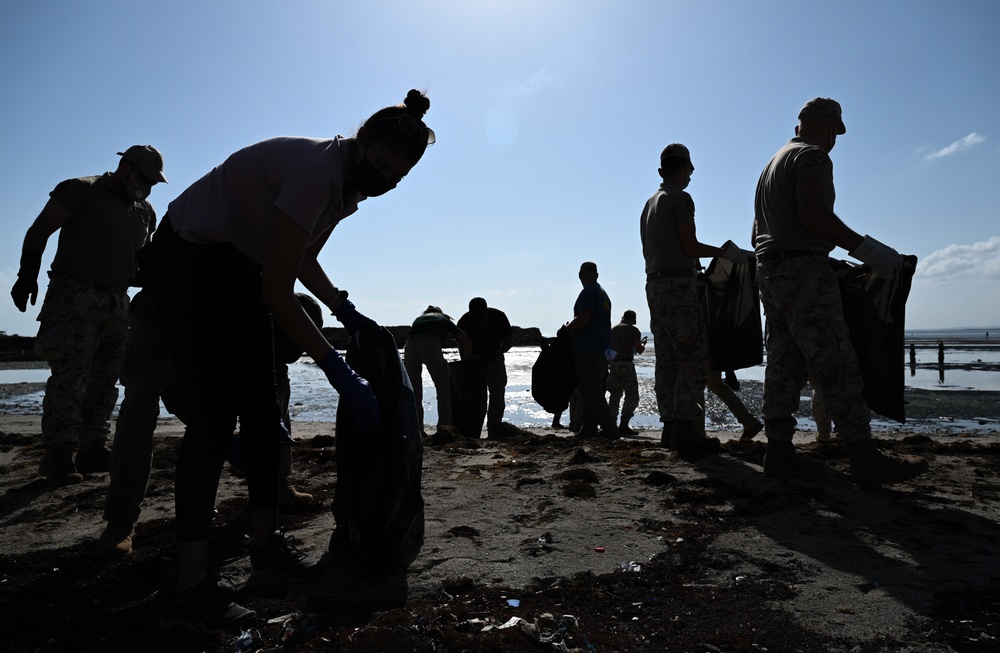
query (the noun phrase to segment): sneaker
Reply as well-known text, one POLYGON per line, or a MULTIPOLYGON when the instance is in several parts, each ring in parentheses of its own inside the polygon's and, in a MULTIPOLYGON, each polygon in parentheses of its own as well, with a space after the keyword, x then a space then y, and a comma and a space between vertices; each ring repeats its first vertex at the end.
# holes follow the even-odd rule
POLYGON ((279 531, 274 531, 267 539, 263 546, 253 546, 250 555, 252 570, 255 577, 278 584, 296 584, 306 582, 322 576, 323 571, 317 560, 300 551, 288 538, 279 531))
POLYGON ((239 605, 220 589, 214 579, 206 578, 196 586, 183 590, 177 599, 164 610, 159 621, 160 627, 166 629, 178 627, 188 631, 215 634, 244 629, 254 624, 257 616, 255 612, 239 605))
POLYGON ((66 485, 78 483, 83 481, 83 476, 77 469, 73 460, 73 449, 68 447, 50 447, 46 449, 39 467, 39 474, 46 477, 50 481, 58 485, 66 485))
POLYGON ((869 437, 864 440, 849 444, 851 476, 857 481, 864 484, 877 484, 898 482, 912 479, 928 470, 929 465, 925 459, 920 457, 905 457, 879 450, 869 437))
POLYGON ((694 456, 707 455, 721 452, 721 444, 719 439, 715 437, 709 437, 695 430, 692 420, 678 420, 674 421, 674 426, 670 434, 670 448, 676 451, 683 456, 694 456))
POLYGON ((98 440, 93 442, 81 444, 76 456, 76 467, 79 472, 83 474, 104 473, 109 471, 111 454, 104 440, 98 440))
POLYGON ((135 535, 134 525, 130 523, 121 523, 117 524, 109 522, 94 546, 94 555, 98 560, 106 561, 122 557, 131 553, 132 545, 132 539, 135 535))
POLYGON ((744 430, 739 439, 744 441, 751 440, 764 429, 764 425, 758 420, 755 419, 751 422, 744 425, 744 430))
POLYGON ((786 479, 790 478, 807 479, 821 479, 826 476, 829 470, 828 466, 822 461, 805 458, 797 453, 793 444, 789 441, 769 441, 766 446, 764 460, 764 477, 770 479, 786 479))

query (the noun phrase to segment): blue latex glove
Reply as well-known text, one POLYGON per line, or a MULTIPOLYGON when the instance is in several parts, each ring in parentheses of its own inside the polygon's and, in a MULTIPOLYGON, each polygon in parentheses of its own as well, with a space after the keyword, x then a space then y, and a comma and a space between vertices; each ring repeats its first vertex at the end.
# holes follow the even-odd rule
POLYGON ((346 402, 359 426, 366 429, 374 429, 378 427, 379 421, 379 409, 377 400, 368 382, 348 366, 346 362, 335 349, 331 349, 318 364, 325 373, 329 381, 340 396, 341 401, 346 402))
POLYGON ((376 327, 378 326, 374 321, 358 312, 353 302, 345 299, 333 314, 344 326, 349 332, 357 332, 366 324, 376 327))

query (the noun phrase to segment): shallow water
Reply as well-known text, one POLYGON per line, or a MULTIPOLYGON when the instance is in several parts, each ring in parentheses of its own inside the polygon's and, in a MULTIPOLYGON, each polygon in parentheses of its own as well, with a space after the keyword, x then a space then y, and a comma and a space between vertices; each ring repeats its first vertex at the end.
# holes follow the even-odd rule
MULTIPOLYGON (((906 387, 933 390, 1000 390, 1000 349, 987 347, 982 349, 947 350, 944 383, 939 378, 936 350, 918 350, 917 365, 912 376, 908 364, 905 376, 906 387)), ((541 427, 551 425, 552 415, 544 411, 531 397, 531 370, 539 351, 539 347, 515 347, 506 356, 508 379, 504 420, 519 426, 541 427)), ((292 418, 303 421, 334 422, 338 396, 329 386, 324 374, 312 362, 298 362, 289 367, 292 390, 292 418)), ((637 428, 660 429, 653 389, 654 360, 651 347, 635 359, 640 382, 640 405, 630 425, 637 428)), ((758 413, 764 373, 764 365, 738 371, 737 375, 743 385, 741 396, 752 412, 758 413)), ((741 429, 725 405, 709 393, 706 408, 708 430, 741 429)), ((0 411, 17 414, 40 412, 43 392, 37 392, 0 398, 0 411)), ((48 375, 47 369, 0 370, 0 383, 43 383, 48 375)), ((423 377, 423 400, 426 424, 436 424, 436 393, 425 370, 423 377)), ((996 421, 946 421, 949 429, 965 432, 997 431, 996 421)), ((809 397, 802 396, 803 410, 799 416, 800 429, 814 430, 815 426, 808 414, 809 397)), ((942 421, 907 421, 908 431, 942 427, 942 421)), ((872 423, 875 430, 899 429, 899 424, 876 416, 872 423)), ((445 350, 448 361, 458 359, 457 350, 445 350)), ((568 423, 569 415, 564 413, 562 423, 568 423)), ((123 389, 119 388, 119 398, 123 397, 123 389)))

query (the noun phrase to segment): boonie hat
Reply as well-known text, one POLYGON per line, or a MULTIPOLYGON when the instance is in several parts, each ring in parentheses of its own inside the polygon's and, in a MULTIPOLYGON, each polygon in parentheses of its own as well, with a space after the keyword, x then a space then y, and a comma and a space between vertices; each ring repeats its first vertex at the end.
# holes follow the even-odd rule
POLYGON ((693 172, 694 167, 691 161, 690 153, 687 147, 678 143, 674 143, 665 147, 662 151, 660 157, 661 168, 667 159, 676 158, 682 158, 687 160, 693 172))
POLYGON ((168 183, 168 181, 163 173, 163 160, 162 156, 158 150, 150 145, 135 145, 130 147, 124 152, 116 153, 121 156, 129 163, 134 166, 145 176, 150 180, 168 183))
POLYGON ((798 118, 800 119, 808 115, 823 115, 836 118, 839 122, 838 135, 846 134, 846 128, 843 122, 841 106, 838 102, 832 99, 818 97, 807 101, 798 114, 798 118))

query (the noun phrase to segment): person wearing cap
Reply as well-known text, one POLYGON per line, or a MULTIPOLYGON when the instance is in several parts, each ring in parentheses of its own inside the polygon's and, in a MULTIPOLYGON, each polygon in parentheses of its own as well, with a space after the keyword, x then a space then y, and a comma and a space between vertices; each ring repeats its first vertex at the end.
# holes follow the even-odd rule
POLYGON ((330 279, 318 258, 339 222, 357 211, 361 202, 394 190, 419 162, 436 135, 422 120, 431 102, 421 91, 411 88, 402 102, 377 110, 348 138, 273 137, 241 148, 189 186, 173 200, 140 260, 145 287, 152 291, 187 407, 186 428, 177 456, 174 482, 177 550, 176 598, 161 612, 160 627, 215 632, 238 630, 254 622, 257 614, 233 601, 230 593, 220 587, 209 566, 215 498, 231 435, 239 424, 252 541, 248 563, 256 581, 284 586, 308 583, 323 574, 322 566, 279 530, 279 465, 281 405, 274 369, 274 328, 278 328, 317 364, 338 396, 338 425, 375 433, 380 429, 382 411, 370 383, 350 367, 308 315, 294 295, 297 281, 361 342, 382 331, 330 279))
POLYGON ((577 385, 581 415, 579 437, 601 436, 608 438, 618 438, 619 432, 605 395, 609 366, 609 355, 614 356, 611 332, 611 300, 598 281, 599 275, 596 263, 587 260, 580 267, 578 277, 583 287, 574 304, 574 317, 563 326, 571 334, 577 385))
POLYGON ((513 347, 513 331, 507 315, 503 311, 488 305, 483 297, 475 297, 469 301, 468 310, 459 320, 457 326, 471 338, 473 344, 462 357, 463 360, 478 361, 486 365, 486 380, 488 392, 488 403, 486 420, 487 432, 501 428, 502 420, 505 409, 505 392, 508 378, 507 377, 504 354, 513 347))
POLYGON ((659 188, 647 201, 641 213, 640 231, 646 276, 646 291, 655 355, 655 392, 659 416, 663 426, 659 444, 683 455, 698 455, 720 451, 719 439, 705 436, 697 426, 703 418, 704 392, 709 371, 709 358, 707 332, 696 286, 696 277, 701 268, 700 257, 725 257, 735 262, 747 261, 750 253, 740 249, 730 240, 719 248, 700 242, 696 235, 694 201, 686 191, 694 169, 688 147, 674 142, 662 150, 658 172, 662 182, 659 188))
POLYGON ((851 344, 836 277, 829 264, 828 253, 838 246, 871 268, 878 276, 890 278, 906 263, 897 250, 852 230, 834 212, 833 165, 828 154, 846 131, 840 104, 833 99, 818 97, 807 101, 800 111, 794 137, 777 151, 762 171, 757 185, 754 208, 753 239, 757 263, 756 277, 766 319, 766 365, 762 411, 767 441, 763 471, 768 478, 819 477, 827 471, 824 463, 799 457, 792 442, 801 392, 808 379, 850 453, 852 477, 863 483, 897 482, 913 478, 928 468, 923 458, 904 458, 879 451, 871 439, 870 411, 861 394, 862 375, 858 359, 851 344))
POLYGON ((48 361, 51 373, 46 383, 41 426, 44 453, 38 472, 54 483, 62 485, 83 481, 83 474, 108 472, 110 453, 107 444, 110 433, 110 418, 118 397, 116 382, 126 349, 128 330, 128 287, 137 275, 136 252, 147 242, 156 225, 156 213, 147 199, 155 183, 166 182, 161 153, 150 145, 135 145, 122 152, 116 171, 59 182, 25 235, 17 280, 10 293, 21 313, 36 302, 41 261, 49 237, 59 230, 58 245, 48 273, 49 283, 37 319, 40 324, 35 340, 35 351, 42 360, 48 361))
POLYGON ((438 408, 437 428, 453 426, 449 367, 442 350, 442 346, 446 338, 451 335, 458 341, 460 352, 467 351, 473 344, 468 335, 455 324, 450 316, 444 314, 440 307, 430 305, 414 320, 404 345, 404 365, 411 383, 416 404, 418 422, 423 430, 422 377, 422 369, 426 366, 435 386, 438 408))
POLYGON ((607 387, 609 394, 609 404, 613 419, 617 419, 620 404, 621 406, 621 419, 618 426, 619 435, 635 435, 639 432, 631 428, 629 423, 634 414, 639 402, 638 380, 633 356, 644 352, 647 341, 636 326, 637 317, 635 311, 627 310, 623 314, 620 322, 611 329, 612 344, 616 354, 610 365, 607 387), (621 402, 624 394, 624 403, 621 402))

